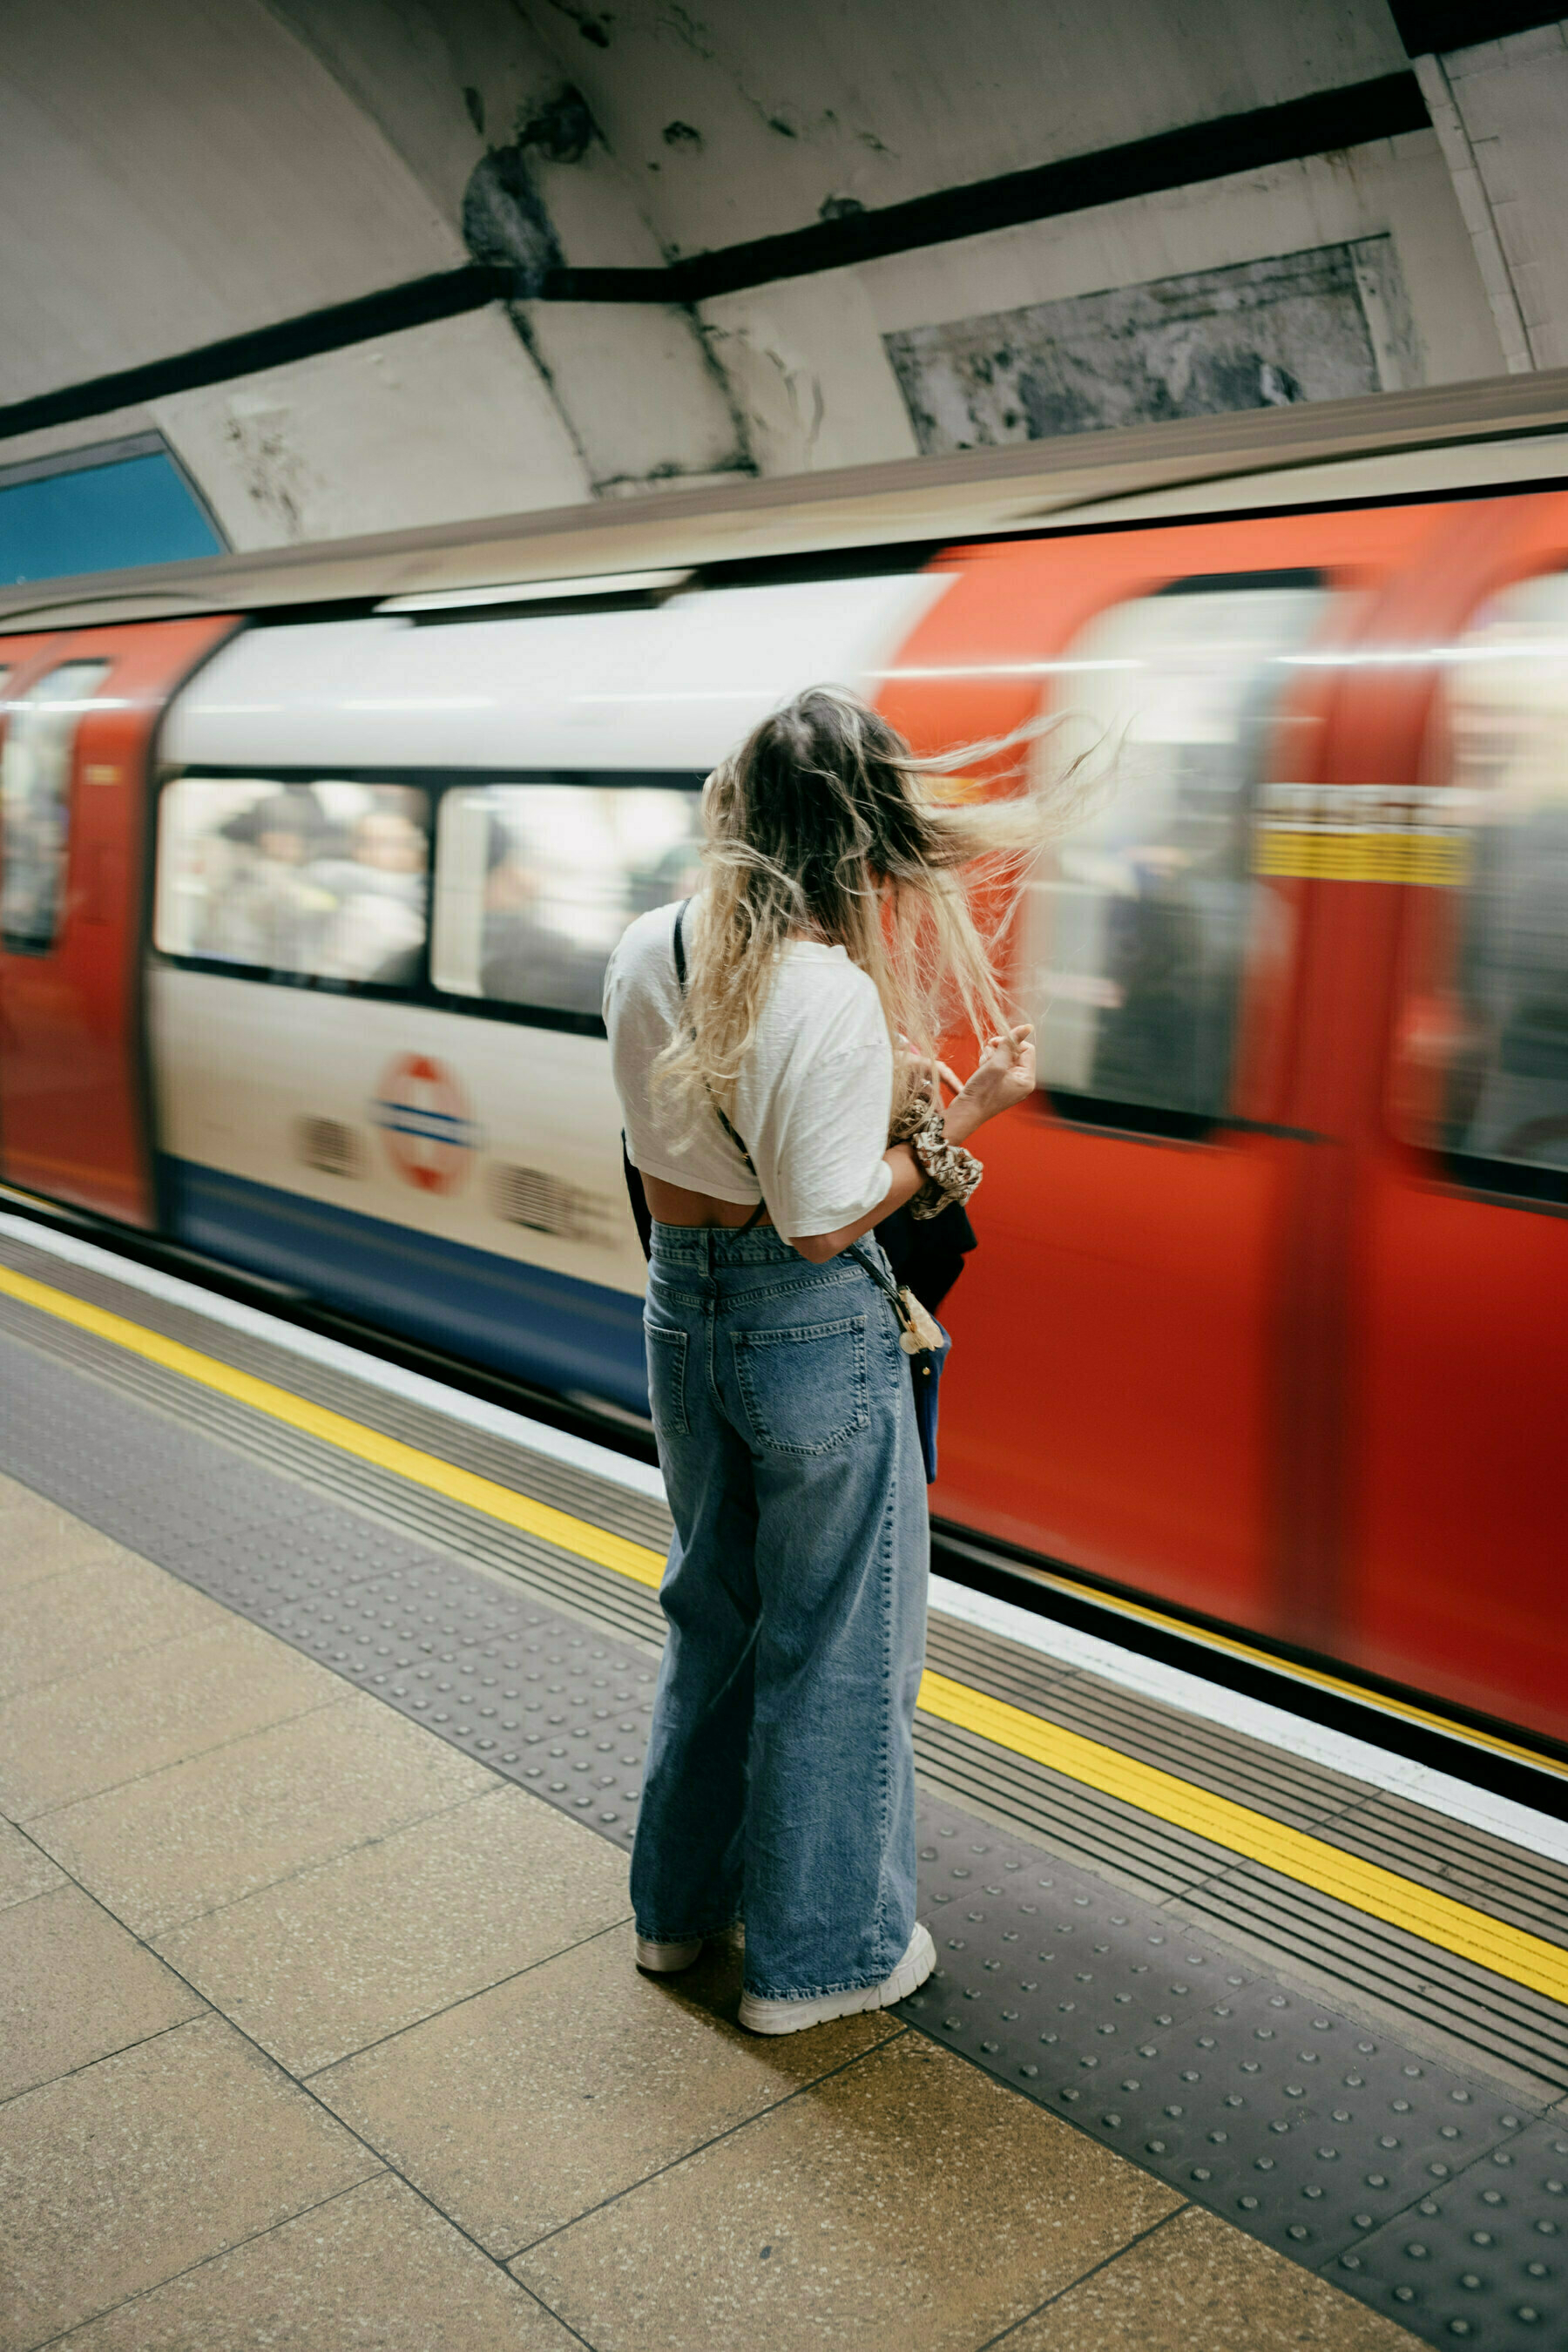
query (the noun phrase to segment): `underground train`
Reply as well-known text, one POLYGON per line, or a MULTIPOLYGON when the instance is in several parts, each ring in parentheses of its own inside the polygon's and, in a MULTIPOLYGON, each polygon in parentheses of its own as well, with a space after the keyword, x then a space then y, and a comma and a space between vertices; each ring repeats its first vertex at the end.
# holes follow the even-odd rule
POLYGON ((1568 1739, 1568 1632, 1557 1499, 1568 1426, 1568 498, 1537 478, 1362 495, 1352 486, 1268 510, 1211 488, 1204 509, 898 543, 438 593, 216 611, 193 569, 182 608, 124 621, 69 606, 0 635, 0 1175, 7 1185, 291 1286, 341 1313, 539 1387, 643 1414, 639 1253, 620 1182, 618 1123, 598 1006, 605 958, 629 918, 690 887, 703 775, 770 706, 818 678, 858 686, 924 751, 998 736, 1047 709, 1090 751, 1094 780, 1025 887, 1006 931, 1010 989, 1039 1034, 1038 1097, 986 1131, 976 1251, 952 1297, 937 1519, 997 1547, 1560 1740, 1568 1739))

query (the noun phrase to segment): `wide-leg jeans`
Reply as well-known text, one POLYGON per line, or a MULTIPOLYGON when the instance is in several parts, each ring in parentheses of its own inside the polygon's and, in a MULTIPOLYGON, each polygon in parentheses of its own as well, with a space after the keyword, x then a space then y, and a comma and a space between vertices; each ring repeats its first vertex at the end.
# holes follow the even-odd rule
POLYGON ((645 1325, 654 1423, 676 1530, 659 1594, 669 1631, 658 1682, 631 1875, 638 1932, 663 1943, 712 1935, 744 1918, 746 1989, 761 1998, 805 1998, 873 1985, 900 1960, 914 1927, 915 1850, 912 1718, 923 1661, 929 1550, 926 1492, 908 1366, 889 1298, 848 1254, 815 1267, 770 1228, 742 1234, 655 1224, 645 1325))

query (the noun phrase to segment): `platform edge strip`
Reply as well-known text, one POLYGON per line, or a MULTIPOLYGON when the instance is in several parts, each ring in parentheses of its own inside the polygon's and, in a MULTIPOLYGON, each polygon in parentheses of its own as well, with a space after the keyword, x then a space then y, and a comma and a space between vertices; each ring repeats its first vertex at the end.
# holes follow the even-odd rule
MULTIPOLYGON (((1060 1772, 1067 1777, 1323 1893, 1568 2006, 1568 1952, 1495 1917, 1046 1719, 927 1669, 917 1702, 923 1712, 1060 1772)), ((451 1464, 12 1268, 0 1265, 0 1292, 426 1488, 429 1488, 650 1588, 659 1585, 665 1561, 650 1549, 451 1464)))
POLYGON ((1113 1748, 927 1670, 918 1700, 922 1711, 967 1729, 1273 1870, 1563 2003, 1568 2005, 1568 1951, 1474 1908, 1113 1748))
POLYGON ((1561 1780, 1568 1780, 1568 1762, 1516 1740, 1298 1659, 1284 1656, 1210 1625, 1197 1622, 1080 1579, 988 1547, 983 1537, 963 1536, 944 1527, 935 1531, 947 1549, 992 1568, 1014 1572, 1029 1584, 1090 1605, 1107 1615, 1176 1637, 1200 1654, 1205 1651, 1266 1670, 1286 1685, 1295 1683, 1348 1700, 1367 1710, 1435 1732, 1456 1743, 1495 1754, 1561 1780))
POLYGON ((236 1400, 357 1457, 642 1583, 657 1589, 665 1567, 663 1555, 406 1444, 112 1313, 8 1267, 0 1266, 0 1289, 22 1302, 236 1400))

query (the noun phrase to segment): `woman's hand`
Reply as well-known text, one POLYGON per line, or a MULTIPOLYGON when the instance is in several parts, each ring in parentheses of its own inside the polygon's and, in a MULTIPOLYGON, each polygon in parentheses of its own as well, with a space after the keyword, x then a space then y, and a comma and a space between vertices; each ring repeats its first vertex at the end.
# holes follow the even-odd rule
POLYGON ((944 1127, 949 1142, 962 1143, 989 1118, 1027 1098, 1035 1090, 1037 1083, 1033 1024, 1023 1024, 989 1040, 977 1067, 946 1109, 944 1127))

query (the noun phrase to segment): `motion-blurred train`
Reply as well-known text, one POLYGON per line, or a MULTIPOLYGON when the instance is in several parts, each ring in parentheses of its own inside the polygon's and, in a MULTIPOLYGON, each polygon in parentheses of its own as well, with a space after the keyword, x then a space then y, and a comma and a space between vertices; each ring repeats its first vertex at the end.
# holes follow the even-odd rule
POLYGON ((673 520, 661 568, 392 594, 409 565, 361 551, 355 592, 313 609, 236 559, 145 591, 161 617, 113 621, 102 602, 0 618, 4 714, 0 979, 0 1174, 9 1185, 169 1239, 497 1372, 641 1413, 640 1257, 620 1186, 618 1125, 598 1010, 604 960, 627 919, 689 887, 704 772, 773 704, 818 678, 860 686, 925 750, 997 734, 1043 709, 1071 710, 1102 747, 1103 779, 1031 881, 1010 932, 1015 994, 1040 1029, 1038 1099, 986 1131, 977 1250, 946 1310, 957 1344, 945 1391, 938 1517, 992 1542, 1563 1740, 1568 1731, 1568 487, 1563 450, 1517 445, 1481 464, 1429 454, 1390 492, 1375 461, 1275 489, 1225 484, 1042 527, 910 544, 892 521, 858 548, 682 563, 673 520))

